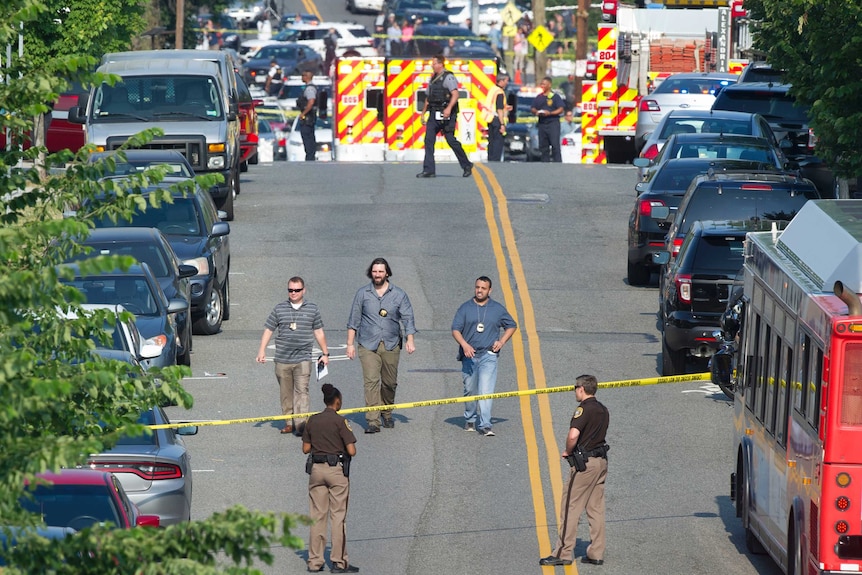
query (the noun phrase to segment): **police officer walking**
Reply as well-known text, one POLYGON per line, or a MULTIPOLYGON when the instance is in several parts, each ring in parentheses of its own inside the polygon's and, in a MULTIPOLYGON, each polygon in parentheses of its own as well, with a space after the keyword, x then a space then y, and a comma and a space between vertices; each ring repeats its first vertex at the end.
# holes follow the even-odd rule
POLYGON ((507 109, 505 91, 509 81, 508 75, 499 73, 495 86, 489 90, 484 103, 483 118, 488 126, 488 162, 500 162, 503 158, 507 119, 507 109))
POLYGON ((324 555, 328 523, 331 523, 331 547, 330 556, 332 573, 355 573, 360 569, 349 564, 346 548, 346 520, 349 496, 349 474, 351 458, 356 455, 356 439, 347 420, 337 413, 342 406, 342 396, 339 390, 330 384, 324 384, 322 388, 326 409, 310 417, 303 433, 303 453, 309 455, 306 465, 306 471, 309 475, 309 493, 311 526, 307 567, 309 572, 318 572, 324 570, 324 555))
POLYGON ((426 127, 424 142, 425 155, 423 165, 423 171, 417 174, 417 178, 431 178, 436 176, 434 154, 437 134, 442 132, 447 142, 455 154, 463 171, 463 177, 469 177, 472 173, 473 165, 467 157, 460 143, 455 137, 458 113, 458 106, 457 102, 459 97, 458 82, 453 73, 445 69, 445 57, 442 53, 432 57, 432 67, 434 74, 429 81, 427 96, 421 114, 422 122, 426 127), (426 121, 426 114, 430 112, 426 121))
POLYGON ((562 98, 551 90, 552 81, 550 77, 544 77, 540 84, 543 92, 534 99, 531 109, 532 113, 538 117, 538 127, 539 147, 541 151, 542 162, 561 162, 561 152, 560 117, 564 112, 564 104, 562 98))
POLYGON ((561 502, 561 514, 558 540, 551 555, 540 559, 539 564, 543 566, 570 565, 572 561, 580 515, 586 510, 591 541, 581 562, 596 565, 602 565, 605 548, 605 484, 608 468, 607 452, 609 448, 605 441, 609 420, 609 413, 606 407, 595 399, 598 384, 593 375, 581 375, 575 381, 575 395, 580 404, 572 416, 565 451, 561 454, 569 463, 571 467, 568 483, 561 502))
POLYGON ((317 87, 312 84, 313 72, 308 70, 302 72, 301 78, 305 83, 301 96, 297 100, 297 106, 300 111, 299 126, 305 152, 305 161, 315 161, 316 157, 316 145, 315 130, 317 114, 317 106, 318 94, 317 87))

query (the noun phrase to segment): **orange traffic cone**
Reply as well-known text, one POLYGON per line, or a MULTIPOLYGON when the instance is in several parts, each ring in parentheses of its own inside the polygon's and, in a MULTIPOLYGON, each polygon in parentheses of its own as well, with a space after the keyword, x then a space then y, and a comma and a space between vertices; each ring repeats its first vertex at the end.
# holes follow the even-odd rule
POLYGON ((521 72, 520 68, 516 68, 514 78, 514 83, 518 85, 522 84, 521 79, 521 72))

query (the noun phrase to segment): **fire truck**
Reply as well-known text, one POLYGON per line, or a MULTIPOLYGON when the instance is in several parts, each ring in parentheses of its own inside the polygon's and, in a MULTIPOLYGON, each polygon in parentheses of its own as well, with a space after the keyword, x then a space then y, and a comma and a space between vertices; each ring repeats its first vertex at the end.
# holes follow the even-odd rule
POLYGON ((635 131, 639 102, 664 78, 674 73, 702 71, 740 72, 747 61, 737 57, 749 48, 751 43, 746 14, 737 0, 696 4, 693 0, 674 4, 678 7, 718 5, 723 7, 694 10, 643 10, 627 7, 618 7, 615 14, 605 18, 616 22, 598 24, 596 77, 594 81, 584 81, 582 99, 582 163, 628 163, 636 156, 635 131))
MULTIPOLYGON (((335 158, 339 161, 421 161, 424 157, 425 126, 421 123, 421 114, 425 101, 428 83, 433 74, 430 58, 404 58, 357 57, 337 59, 333 101, 335 158)), ((495 83, 498 67, 496 60, 449 59, 446 66, 455 76, 459 84, 459 111, 456 134, 471 161, 481 161, 487 150, 487 127, 480 119, 480 108, 488 92, 495 83)), ((435 152, 436 161, 456 161, 441 134, 435 152)))

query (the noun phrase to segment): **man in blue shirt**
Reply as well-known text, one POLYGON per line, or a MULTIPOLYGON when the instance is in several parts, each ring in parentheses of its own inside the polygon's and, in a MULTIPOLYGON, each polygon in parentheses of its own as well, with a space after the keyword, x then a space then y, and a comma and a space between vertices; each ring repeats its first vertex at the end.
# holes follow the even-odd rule
POLYGON ((561 162, 561 152, 560 117, 564 111, 564 102, 559 95, 551 91, 552 81, 550 77, 544 77, 540 84, 543 92, 534 99, 531 110, 538 118, 538 128, 539 146, 543 162, 561 162))
MULTIPOLYGON (((395 404, 398 366, 402 344, 402 322, 404 331, 404 347, 409 355, 415 351, 414 340, 415 328, 412 306, 406 292, 389 281, 393 273, 385 258, 376 258, 367 269, 367 276, 373 281, 358 290, 355 296, 347 325, 347 357, 352 360, 357 356, 356 343, 358 343, 358 353, 363 373, 366 406, 383 406, 395 404)), ((383 427, 394 428, 392 409, 366 412, 367 425, 365 433, 375 433, 380 431, 381 414, 383 427)))
MULTIPOLYGON (((516 322, 503 306, 490 298, 492 283, 488 277, 482 276, 475 280, 475 296, 460 306, 455 315, 452 325, 452 335, 459 345, 458 359, 462 362, 462 377, 464 385, 464 396, 484 395, 494 393, 496 382, 498 353, 503 346, 512 336, 517 328, 516 322)), ((494 436, 491 419, 492 399, 478 400, 479 431, 486 437, 494 436)), ((477 401, 465 403, 465 431, 476 431, 477 409, 477 401)))

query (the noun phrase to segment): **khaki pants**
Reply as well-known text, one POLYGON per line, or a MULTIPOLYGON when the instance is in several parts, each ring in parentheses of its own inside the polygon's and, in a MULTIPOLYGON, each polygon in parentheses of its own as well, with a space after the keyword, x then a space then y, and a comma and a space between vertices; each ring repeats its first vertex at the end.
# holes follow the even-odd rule
MULTIPOLYGON (((370 350, 358 345, 359 358, 363 370, 365 402, 367 407, 390 405, 394 404, 397 384, 398 366, 401 349, 400 345, 388 352, 381 341, 376 350, 370 350)), ((380 425, 380 413, 386 419, 391 418, 392 410, 372 411, 366 412, 366 420, 369 424, 380 425)))
POLYGON ((589 457, 586 471, 576 472, 575 468, 571 468, 568 482, 561 504, 561 514, 558 539, 552 555, 562 559, 571 559, 577 537, 577 529, 580 516, 585 510, 587 515, 591 542, 587 549, 587 555, 592 559, 602 559, 605 551, 605 483, 608 467, 608 459, 589 457))
MULTIPOLYGON (((309 384, 312 365, 312 360, 293 364, 275 363, 275 371, 280 390, 280 401, 283 415, 298 413, 308 413, 310 408, 309 399, 309 384)), ((298 426, 305 423, 305 419, 286 420, 286 425, 298 426)))
POLYGON ((330 466, 326 463, 317 463, 313 465, 309 480, 310 517, 313 522, 310 528, 310 535, 308 561, 308 568, 315 571, 325 564, 324 554, 327 538, 327 526, 331 523, 331 546, 330 559, 333 567, 345 568, 348 564, 348 555, 346 549, 346 520, 349 496, 349 479, 344 476, 341 465, 330 466))

